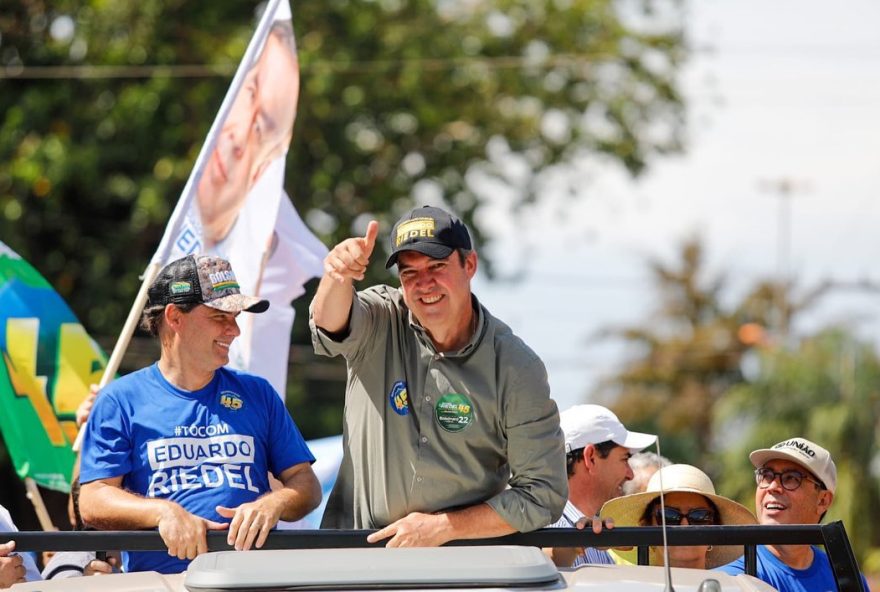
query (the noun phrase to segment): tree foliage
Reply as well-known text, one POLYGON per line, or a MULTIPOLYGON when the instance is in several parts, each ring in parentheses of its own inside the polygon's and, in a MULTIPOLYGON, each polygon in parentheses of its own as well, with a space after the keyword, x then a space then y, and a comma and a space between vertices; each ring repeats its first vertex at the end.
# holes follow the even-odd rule
POLYGON ((880 430, 880 361, 872 345, 858 340, 846 328, 828 328, 802 341, 793 349, 766 347, 760 349, 760 371, 755 380, 735 386, 725 396, 716 409, 715 425, 724 442, 721 459, 724 469, 717 484, 720 490, 751 505, 754 498, 754 482, 744 477, 752 471, 747 454, 752 450, 766 447, 790 437, 801 436, 814 441, 829 450, 838 468, 838 488, 826 520, 844 520, 851 540, 866 570, 876 571, 880 563, 880 508, 876 503, 880 496, 880 430))
MULTIPOLYGON (((378 0, 367 2, 330 0, 292 4, 303 75, 298 121, 288 160, 287 189, 306 220, 329 245, 360 230, 365 216, 377 216, 385 225, 413 202, 444 200, 472 222, 482 200, 500 185, 510 191, 511 207, 540 197, 544 173, 586 155, 603 155, 637 175, 655 154, 679 149, 683 117, 675 73, 685 56, 682 9, 675 0, 664 3, 602 0, 378 0)), ((0 226, 4 240, 36 266, 64 296, 94 334, 116 334, 139 285, 138 276, 153 252, 251 34, 261 4, 147 0, 137 2, 14 0, 5 3, 0 22, 0 226)), ((374 262, 373 278, 384 277, 384 268, 374 262)))
POLYGON ((763 281, 757 283, 738 299, 731 298, 724 274, 711 275, 706 268, 704 246, 693 237, 682 244, 677 261, 670 263, 651 258, 648 264, 657 295, 657 307, 651 318, 634 326, 608 329, 608 335, 621 338, 629 344, 634 354, 621 370, 602 385, 599 396, 614 400, 613 406, 623 421, 651 432, 661 434, 664 454, 683 462, 692 462, 709 470, 717 444, 714 431, 714 408, 730 389, 744 380, 742 370, 743 358, 754 346, 774 340, 781 343, 783 336, 772 331, 780 323, 780 311, 784 311, 786 327, 795 315, 814 304, 823 290, 810 290, 801 298, 792 284, 763 281))
POLYGON ((600 396, 612 401, 612 406, 628 427, 661 434, 662 452, 677 462, 696 464, 712 475, 718 492, 753 507, 755 486, 748 453, 794 436, 803 436, 829 449, 837 465, 839 480, 834 502, 826 520, 843 519, 865 570, 876 571, 880 565, 880 510, 875 502, 880 496, 880 360, 871 344, 860 341, 845 327, 830 327, 802 337, 793 332, 799 318, 828 292, 828 284, 802 289, 792 282, 759 281, 737 298, 731 296, 724 274, 712 275, 706 270, 704 249, 697 238, 683 242, 677 261, 670 263, 655 259, 648 261, 657 294, 657 308, 651 319, 634 326, 609 329, 608 334, 625 339, 632 347, 633 358, 602 386, 600 396))

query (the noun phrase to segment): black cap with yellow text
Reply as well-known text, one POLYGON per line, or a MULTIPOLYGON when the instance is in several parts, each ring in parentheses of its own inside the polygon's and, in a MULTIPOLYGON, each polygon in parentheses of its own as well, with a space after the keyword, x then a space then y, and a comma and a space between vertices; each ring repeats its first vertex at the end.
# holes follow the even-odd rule
POLYGON ((453 215, 439 208, 428 206, 423 206, 412 210, 399 219, 391 232, 392 252, 386 263, 386 269, 396 264, 401 251, 415 251, 436 259, 444 259, 457 249, 472 250, 472 245, 470 235, 464 223, 453 215))

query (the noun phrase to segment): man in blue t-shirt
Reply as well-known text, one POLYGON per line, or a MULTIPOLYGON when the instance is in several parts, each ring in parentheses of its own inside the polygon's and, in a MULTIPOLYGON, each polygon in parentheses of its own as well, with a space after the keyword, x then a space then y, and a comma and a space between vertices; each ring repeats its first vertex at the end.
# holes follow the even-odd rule
MULTIPOLYGON (((833 500, 837 482, 836 466, 827 450, 808 440, 799 437, 782 441, 770 448, 753 451, 749 457, 756 469, 756 514, 761 525, 818 524, 829 508, 833 500)), ((837 585, 828 557, 819 547, 807 545, 762 545, 757 547, 757 577, 773 586, 781 592, 816 592, 837 591, 837 585)), ((744 573, 744 559, 741 558, 718 569, 733 575, 744 573)), ((862 576, 864 590, 870 590, 862 576)))
POLYGON ((196 555, 207 551, 206 531, 228 529, 227 542, 239 550, 261 547, 279 519, 297 521, 320 503, 320 487, 310 464, 315 460, 277 393, 265 379, 226 368, 231 343, 241 333, 235 320, 240 312, 264 312, 269 302, 241 294, 230 264, 222 259, 205 256, 189 256, 166 265, 149 289, 149 301, 142 318, 142 327, 159 338, 161 353, 158 363, 118 379, 101 391, 88 422, 82 454, 80 509, 85 523, 101 529, 157 529, 169 551, 123 553, 125 571, 155 570, 164 573, 181 572, 196 555), (269 481, 271 472, 284 486, 272 492, 269 481))

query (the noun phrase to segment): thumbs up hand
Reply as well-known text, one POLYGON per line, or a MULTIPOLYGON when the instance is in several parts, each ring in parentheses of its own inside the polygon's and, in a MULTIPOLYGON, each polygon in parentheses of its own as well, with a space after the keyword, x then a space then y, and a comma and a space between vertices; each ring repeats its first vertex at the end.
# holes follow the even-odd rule
POLYGON ((346 239, 337 245, 329 252, 324 261, 324 270, 328 276, 340 283, 345 283, 349 281, 358 281, 363 279, 373 250, 378 232, 378 222, 374 220, 369 222, 365 236, 346 239))

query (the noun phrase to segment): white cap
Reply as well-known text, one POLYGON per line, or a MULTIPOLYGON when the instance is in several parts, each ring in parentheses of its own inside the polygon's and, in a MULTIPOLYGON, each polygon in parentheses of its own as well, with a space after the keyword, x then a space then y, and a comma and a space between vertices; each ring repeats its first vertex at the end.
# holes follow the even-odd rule
POLYGON ((611 441, 634 452, 645 449, 657 440, 657 435, 628 431, 613 412, 603 406, 591 404, 575 405, 560 414, 560 425, 564 433, 566 453, 582 448, 589 444, 598 444, 602 442, 611 441))
POLYGON ((767 449, 759 449, 750 453, 749 459, 756 468, 762 468, 769 460, 781 459, 789 460, 802 466, 819 479, 830 492, 834 493, 836 489, 837 477, 836 466, 829 452, 822 447, 804 438, 796 437, 778 443, 767 449))

